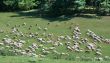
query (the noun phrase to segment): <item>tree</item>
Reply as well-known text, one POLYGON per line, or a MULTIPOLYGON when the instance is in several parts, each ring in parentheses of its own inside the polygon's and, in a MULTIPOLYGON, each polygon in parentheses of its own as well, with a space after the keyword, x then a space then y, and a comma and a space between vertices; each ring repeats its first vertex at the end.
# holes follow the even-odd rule
POLYGON ((4 3, 2 2, 5 0, 0 0, 0 11, 6 10, 5 9, 6 7, 4 3))
POLYGON ((110 1, 108 0, 106 0, 101 3, 100 13, 103 15, 105 15, 110 14, 110 1))

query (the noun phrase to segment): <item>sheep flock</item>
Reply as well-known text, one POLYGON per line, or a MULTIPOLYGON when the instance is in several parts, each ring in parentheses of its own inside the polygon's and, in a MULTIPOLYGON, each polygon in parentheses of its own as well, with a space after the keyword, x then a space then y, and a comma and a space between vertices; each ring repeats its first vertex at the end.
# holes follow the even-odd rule
MULTIPOLYGON (((27 56, 43 58, 45 57, 52 56, 54 58, 58 59, 60 58, 69 59, 69 57, 73 54, 75 55, 76 53, 76 56, 73 56, 77 59, 90 59, 90 60, 94 59, 102 61, 102 60, 106 59, 110 59, 110 57, 108 56, 104 56, 103 53, 102 48, 103 50, 103 46, 99 45, 102 44, 110 44, 110 39, 108 39, 102 36, 97 35, 97 34, 89 29, 87 29, 86 36, 87 37, 83 37, 80 29, 78 25, 72 26, 70 26, 71 34, 72 35, 62 35, 56 36, 55 34, 51 33, 47 33, 48 29, 49 31, 48 27, 41 28, 43 27, 38 26, 38 24, 34 25, 29 25, 31 26, 26 27, 27 23, 21 23, 23 24, 18 24, 12 27, 11 28, 9 23, 5 25, 10 28, 8 32, 3 30, 4 29, 0 29, 0 35, 6 34, 1 38, 0 43, 0 55, 6 55, 23 56, 27 56), (26 32, 21 32, 23 31, 18 28, 23 28, 23 27, 27 29, 26 32), (39 31, 33 32, 30 31, 34 28, 33 27, 37 29, 39 31), (44 32, 40 32, 41 29, 44 32), (93 55, 93 57, 90 56, 88 55, 93 55)), ((46 24, 49 25, 50 25, 50 23, 46 24)), ((57 24, 56 27, 58 26, 57 24)))

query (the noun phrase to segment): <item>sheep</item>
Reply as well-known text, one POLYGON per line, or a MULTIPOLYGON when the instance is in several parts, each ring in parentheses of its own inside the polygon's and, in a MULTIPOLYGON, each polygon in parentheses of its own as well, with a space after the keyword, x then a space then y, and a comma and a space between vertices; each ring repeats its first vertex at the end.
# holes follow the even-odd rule
POLYGON ((103 39, 99 36, 98 37, 95 33, 88 29, 87 34, 89 36, 96 42, 96 41, 101 42, 102 42, 103 39))
POLYGON ((38 42, 42 42, 43 40, 43 38, 37 38, 38 42))
POLYGON ((54 50, 53 49, 53 53, 60 55, 60 53, 58 51, 54 50))
POLYGON ((96 49, 96 45, 93 43, 88 43, 86 47, 87 47, 88 51, 89 50, 95 51, 96 49))
POLYGON ((20 54, 22 55, 26 55, 28 54, 24 51, 21 51, 20 54))
POLYGON ((49 28, 44 28, 44 31, 47 31, 48 29, 49 28))
POLYGON ((78 26, 77 26, 73 29, 78 32, 80 31, 80 30, 78 26))
POLYGON ((96 51, 95 55, 98 56, 102 56, 102 53, 98 51, 96 51))
POLYGON ((52 44, 54 47, 57 46, 59 46, 59 43, 58 42, 54 42, 56 43, 52 44))
POLYGON ((63 46, 63 43, 59 42, 59 45, 63 46))
POLYGON ((2 42, 3 40, 4 42, 4 44, 10 44, 12 41, 12 39, 8 38, 3 38, 2 42))
POLYGON ((21 43, 16 43, 15 41, 15 45, 14 43, 15 47, 20 48, 22 48, 23 44, 21 43))
POLYGON ((27 42, 23 40, 18 39, 20 40, 19 41, 20 43, 25 44, 27 42))
POLYGON ((35 37, 34 33, 30 33, 29 36, 31 38, 35 37))
POLYGON ((58 40, 62 40, 66 38, 63 36, 58 36, 58 40))
POLYGON ((76 51, 77 52, 81 51, 80 50, 80 48, 78 44, 76 42, 72 47, 72 49, 76 51))
POLYGON ((47 37, 52 37, 54 35, 52 34, 48 34, 47 37))
POLYGON ((110 60, 110 57, 108 56, 104 56, 104 60, 110 60))
POLYGON ((44 55, 46 55, 50 53, 50 52, 43 49, 42 51, 44 55))
POLYGON ((95 57, 95 60, 102 61, 103 61, 103 58, 101 57, 95 57))
POLYGON ((38 26, 38 30, 41 30, 43 28, 39 27, 38 26))
POLYGON ((4 47, 9 48, 11 47, 7 45, 4 47))
POLYGON ((27 25, 26 24, 25 21, 22 25, 23 26, 27 25))
POLYGON ((71 40, 72 38, 70 36, 66 35, 65 39, 67 40, 71 40))
POLYGON ((80 39, 81 32, 80 34, 80 29, 77 27, 76 26, 73 32, 74 36, 73 34, 72 38, 77 41, 80 39))
POLYGON ((110 44, 110 39, 106 39, 105 38, 104 43, 109 44, 110 44))
POLYGON ((81 42, 81 43, 85 44, 88 43, 88 39, 86 38, 83 39, 82 37, 81 42))
POLYGON ((2 30, 0 30, 0 33, 4 33, 4 31, 2 30))
POLYGON ((73 51, 73 50, 71 46, 67 46, 67 48, 68 50, 73 51))
POLYGON ((45 42, 47 43, 52 43, 53 41, 52 40, 48 40, 48 41, 45 42))
POLYGON ((38 45, 35 43, 33 43, 31 47, 35 49, 38 49, 38 45))
POLYGON ((17 31, 17 30, 14 26, 12 29, 12 33, 16 33, 17 31))
POLYGON ((37 36, 40 34, 37 32, 36 31, 34 35, 37 36))
POLYGON ((57 48, 53 47, 49 47, 49 50, 55 50, 57 48))
POLYGON ((5 43, 1 43, 0 41, 0 46, 3 46, 4 44, 5 43))

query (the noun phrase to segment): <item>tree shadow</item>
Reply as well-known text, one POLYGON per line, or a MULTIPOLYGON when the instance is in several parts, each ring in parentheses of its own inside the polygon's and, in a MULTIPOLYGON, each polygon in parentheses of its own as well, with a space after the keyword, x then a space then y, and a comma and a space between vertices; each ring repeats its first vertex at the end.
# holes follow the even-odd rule
POLYGON ((66 15, 54 16, 48 15, 38 10, 32 10, 28 11, 21 11, 17 12, 16 11, 17 15, 13 15, 9 17, 19 17, 32 18, 40 18, 45 19, 50 21, 51 22, 58 21, 62 22, 60 21, 67 21, 75 17, 81 17, 89 19, 95 19, 93 18, 97 19, 101 19, 98 17, 95 16, 97 15, 93 15, 83 14, 84 13, 80 14, 79 13, 68 15, 70 14, 66 15))

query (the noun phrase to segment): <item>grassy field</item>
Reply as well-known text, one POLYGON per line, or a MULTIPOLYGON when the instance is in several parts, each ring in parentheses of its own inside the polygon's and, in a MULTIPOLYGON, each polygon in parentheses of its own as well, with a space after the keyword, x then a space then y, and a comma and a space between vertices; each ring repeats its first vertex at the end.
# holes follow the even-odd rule
MULTIPOLYGON (((41 34, 45 31, 41 30, 40 31, 36 28, 40 27, 43 28, 47 27, 48 29, 49 30, 45 33, 52 33, 57 36, 64 35, 70 35, 72 34, 70 28, 69 30, 70 26, 76 26, 74 25, 79 24, 79 28, 81 29, 82 37, 87 37, 86 35, 86 31, 89 29, 96 33, 97 35, 104 36, 106 38, 110 38, 110 16, 101 17, 100 19, 96 17, 75 17, 68 20, 64 19, 59 19, 61 18, 55 19, 50 19, 37 17, 37 16, 32 14, 31 16, 28 12, 20 12, 22 13, 14 12, 4 12, 0 13, 0 29, 4 30, 4 33, 0 33, 0 41, 8 34, 11 38, 14 36, 9 34, 11 32, 11 28, 15 26, 16 25, 21 25, 25 22, 27 25, 23 27, 19 27, 20 30, 25 33, 32 32, 34 33, 37 32, 41 34), (28 28, 31 24, 33 26, 31 30, 28 30, 28 28), (7 26, 7 24, 10 24, 10 26, 7 26), (47 24, 50 23, 50 25, 47 24), (35 25, 38 24, 38 26, 35 25)), ((25 58, 27 57, 12 57, 6 56, 8 57, 2 57, 1 55, 0 59, 0 63, 34 63, 30 61, 33 60, 33 58, 29 57, 25 58)), ((89 63, 91 62, 79 61, 80 62, 74 61, 70 61, 62 59, 58 60, 50 59, 45 58, 44 60, 40 61, 40 60, 36 58, 36 63, 45 63, 43 62, 48 63, 89 63)), ((102 43, 104 44, 100 44, 98 45, 102 46, 102 50, 103 56, 110 56, 110 44, 106 44, 102 43)), ((17 37, 19 38, 27 41, 28 40, 30 41, 26 44, 25 44, 24 48, 31 44, 32 43, 36 41, 33 39, 25 38, 21 37, 17 37)), ((70 53, 74 55, 72 56, 77 56, 86 55, 83 53, 70 53)), ((59 52, 68 52, 64 50, 66 49, 61 49, 64 47, 59 47, 57 48, 59 52)), ((92 61, 91 63, 110 63, 106 61, 100 62, 92 61)), ((88 55, 91 57, 94 55, 92 54, 88 55)), ((49 56, 48 54, 48 58, 51 58, 50 54, 49 56)), ((35 60, 35 57, 34 59, 35 60)))
POLYGON ((41 58, 37 58, 27 57, 17 56, 19 57, 14 56, 10 57, 12 56, 5 56, 7 57, 1 56, 0 59, 0 63, 109 63, 109 61, 72 61, 61 59, 55 59, 41 58))

